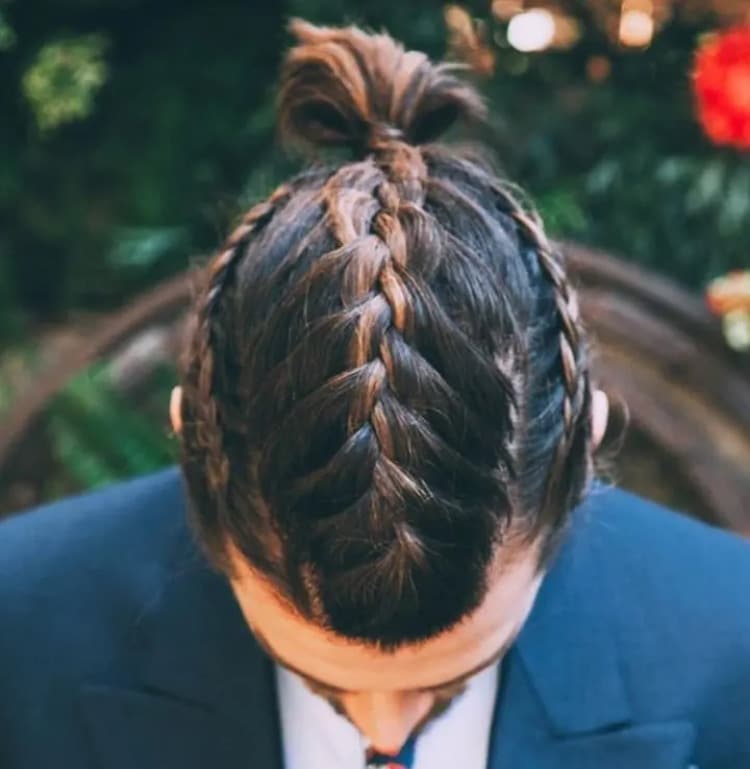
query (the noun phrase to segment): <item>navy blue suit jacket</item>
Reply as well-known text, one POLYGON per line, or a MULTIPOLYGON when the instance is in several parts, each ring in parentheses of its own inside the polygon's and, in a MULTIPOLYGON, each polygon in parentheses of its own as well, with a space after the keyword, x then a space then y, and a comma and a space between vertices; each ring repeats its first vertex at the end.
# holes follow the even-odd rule
MULTIPOLYGON (((256 645, 224 579, 209 569, 193 545, 185 523, 183 490, 179 474, 173 469, 14 517, 0 525, 0 768, 5 769, 283 769, 271 664, 256 645)), ((750 769, 750 545, 618 490, 599 488, 576 512, 569 535, 545 581, 527 626, 502 664, 488 769, 750 769)))

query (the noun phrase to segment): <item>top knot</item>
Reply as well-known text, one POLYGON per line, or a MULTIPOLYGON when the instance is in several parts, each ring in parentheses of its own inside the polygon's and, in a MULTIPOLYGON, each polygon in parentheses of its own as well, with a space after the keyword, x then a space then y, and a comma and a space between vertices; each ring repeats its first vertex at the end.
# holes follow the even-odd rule
POLYGON ((458 120, 479 119, 485 115, 485 107, 477 91, 451 74, 460 65, 434 64, 422 52, 408 51, 386 34, 368 34, 353 26, 345 28, 318 27, 299 19, 290 22, 290 30, 299 42, 288 53, 283 67, 279 97, 279 128, 283 139, 312 146, 341 146, 351 148, 357 157, 379 151, 398 141, 416 145, 435 140, 458 120))

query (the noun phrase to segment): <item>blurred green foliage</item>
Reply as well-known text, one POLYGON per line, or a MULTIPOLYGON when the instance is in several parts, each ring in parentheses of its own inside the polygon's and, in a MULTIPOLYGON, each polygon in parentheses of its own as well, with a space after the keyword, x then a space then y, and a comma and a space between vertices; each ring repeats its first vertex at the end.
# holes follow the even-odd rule
MULTIPOLYGON (((33 333, 38 321, 63 321, 80 310, 113 310, 141 290, 186 267, 214 248, 240 209, 267 192, 297 165, 274 147, 274 83, 287 39, 284 20, 296 14, 320 23, 355 22, 382 29, 438 58, 447 52, 443 4, 429 0, 296 0, 259 4, 228 0, 160 0, 38 0, 0 4, 0 341, 13 346, 33 333)), ((491 120, 481 137, 494 147, 504 172, 527 189, 554 234, 596 245, 669 275, 697 291, 712 277, 735 267, 750 267, 750 156, 712 146, 696 124, 689 82, 692 56, 701 35, 713 26, 709 15, 698 25, 672 20, 645 51, 613 49, 581 1, 566 3, 581 25, 581 40, 570 50, 527 55, 509 48, 503 25, 491 17, 489 0, 462 3, 480 23, 497 58, 494 75, 479 82, 491 106, 491 120), (592 56, 605 57, 611 73, 601 81, 587 75, 592 56)), ((84 487, 169 462, 170 448, 160 421, 140 420, 131 405, 119 401, 107 384, 106 371, 98 368, 77 378, 52 407, 48 433, 62 462, 84 487)), ((163 404, 172 375, 162 372, 154 387, 163 404)))
MULTIPOLYGON (((111 382, 109 369, 104 364, 96 364, 73 379, 51 405, 48 430, 53 452, 76 483, 83 488, 91 488, 111 482, 119 478, 135 476, 169 463, 172 458, 172 447, 165 430, 156 430, 141 402, 137 411, 132 402, 125 398, 111 382)), ((149 383, 152 393, 162 393, 173 377, 171 370, 160 369, 149 383)), ((165 422, 162 414, 156 423, 165 422)))
POLYGON ((92 112, 94 95, 106 80, 107 72, 104 56, 106 41, 100 34, 80 37, 47 43, 39 51, 35 60, 25 73, 22 80, 22 89, 34 113, 38 127, 43 132, 51 130, 65 123, 86 118, 92 112))
POLYGON ((0 53, 12 49, 16 41, 16 36, 14 31, 8 23, 1 8, 0 11, 0 53))
MULTIPOLYGON (((5 339, 38 320, 63 319, 78 308, 108 310, 214 248, 241 205, 264 193, 293 167, 273 146, 273 92, 280 55, 287 42, 284 19, 297 14, 322 23, 360 22, 373 28, 385 27, 408 44, 442 57, 447 46, 442 3, 419 0, 410 3, 337 0, 294 0, 257 7, 237 0, 147 3, 143 0, 40 0, 0 5, 0 213, 0 337, 5 339)), ((582 25, 582 39, 570 51, 523 55, 507 46, 502 25, 491 17, 489 1, 464 4, 484 25, 497 57, 495 75, 482 83, 494 113, 487 139, 494 144, 506 172, 530 190, 554 232, 609 248, 669 275, 697 290, 720 271, 749 264, 750 163, 747 156, 713 147, 703 136, 694 118, 688 75, 699 36, 712 26, 710 15, 698 28, 673 21, 644 52, 615 50, 580 3, 569 3, 582 25), (586 77, 586 64, 592 55, 607 57, 611 75, 599 83, 586 77)))
MULTIPOLYGON (((77 309, 110 309, 214 247, 242 204, 263 194, 294 167, 273 147, 273 92, 280 56, 286 43, 285 19, 296 14, 323 23, 357 22, 391 31, 407 43, 441 57, 446 51, 443 4, 432 1, 289 0, 260 7, 237 0, 147 3, 143 0, 39 0, 0 4, 0 213, 0 339, 7 339, 40 320, 62 319, 77 309)), ((672 21, 645 51, 615 50, 586 12, 586 3, 569 3, 581 24, 582 38, 570 51, 524 54, 511 49, 487 1, 464 4, 483 25, 496 56, 495 75, 481 83, 492 107, 492 124, 484 138, 494 145, 505 171, 529 190, 555 233, 593 243, 655 268, 698 290, 720 271, 748 264, 750 249, 750 160, 738 153, 713 147, 695 122, 689 78, 693 52, 701 34, 712 27, 710 16, 698 27, 672 21), (593 55, 607 57, 611 75, 599 83, 587 78, 587 63, 593 55)))
POLYGON ((121 305, 136 292, 187 266, 196 255, 212 249, 237 210, 237 198, 251 172, 264 160, 273 141, 273 83, 284 36, 282 8, 271 2, 262 10, 244 2, 145 2, 141 0, 37 0, 34 4, 14 2, 2 7, 3 18, 16 37, 15 45, 0 54, 0 217, 0 337, 7 341, 42 320, 61 321, 77 310, 109 310, 121 305))

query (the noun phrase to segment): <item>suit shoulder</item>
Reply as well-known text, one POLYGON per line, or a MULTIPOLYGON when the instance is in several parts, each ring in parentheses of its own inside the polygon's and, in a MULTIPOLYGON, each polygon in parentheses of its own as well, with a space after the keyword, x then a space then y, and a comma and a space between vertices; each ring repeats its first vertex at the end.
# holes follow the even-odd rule
POLYGON ((179 574, 184 543, 191 544, 185 521, 181 479, 174 469, 146 476, 15 515, 0 524, 0 689, 0 765, 32 767, 59 763, 81 765, 81 759, 66 760, 60 756, 77 756, 82 746, 78 739, 81 686, 92 681, 125 688, 136 687, 153 644, 154 618, 158 617, 164 593, 179 574), (34 738, 42 732, 46 739, 39 745, 34 738))
POLYGON ((731 577, 733 581, 742 576, 750 576, 750 542, 736 534, 717 528, 630 492, 613 487, 598 486, 578 513, 585 535, 621 558, 623 564, 635 563, 648 575, 654 576, 681 573, 687 583, 704 579, 710 573, 714 578, 731 577))
POLYGON ((109 581, 124 577, 137 561, 147 573, 150 563, 164 559, 163 551, 185 527, 182 487, 178 470, 171 469, 112 485, 103 489, 64 499, 29 511, 16 514, 0 522, 0 604, 7 605, 45 595, 50 598, 68 589, 71 599, 88 592, 86 588, 100 580, 101 589, 109 581))
POLYGON ((714 527, 623 490, 600 486, 579 512, 579 527, 582 543, 612 592, 609 598, 609 611, 650 624, 655 639, 663 635, 665 639, 689 631, 696 643, 727 643, 726 651, 741 652, 750 659, 750 542, 737 535, 714 527))

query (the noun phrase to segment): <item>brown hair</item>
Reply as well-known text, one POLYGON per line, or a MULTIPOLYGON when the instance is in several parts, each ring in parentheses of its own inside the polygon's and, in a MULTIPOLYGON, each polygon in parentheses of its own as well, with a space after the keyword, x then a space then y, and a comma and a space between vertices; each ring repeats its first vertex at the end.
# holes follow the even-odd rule
POLYGON ((183 379, 182 461, 197 535, 216 564, 229 571, 228 542, 306 617, 342 635, 388 648, 424 639, 452 626, 479 605, 485 593, 487 569, 497 547, 513 531, 551 547, 588 487, 592 475, 588 362, 576 301, 557 251, 548 243, 538 217, 522 208, 484 160, 432 142, 456 120, 482 117, 482 99, 445 64, 434 65, 421 53, 407 52, 386 34, 370 35, 356 28, 322 28, 294 20, 291 29, 300 42, 288 53, 279 90, 279 125, 285 140, 313 146, 348 147, 354 161, 310 167, 250 210, 207 269, 198 301, 183 379))

